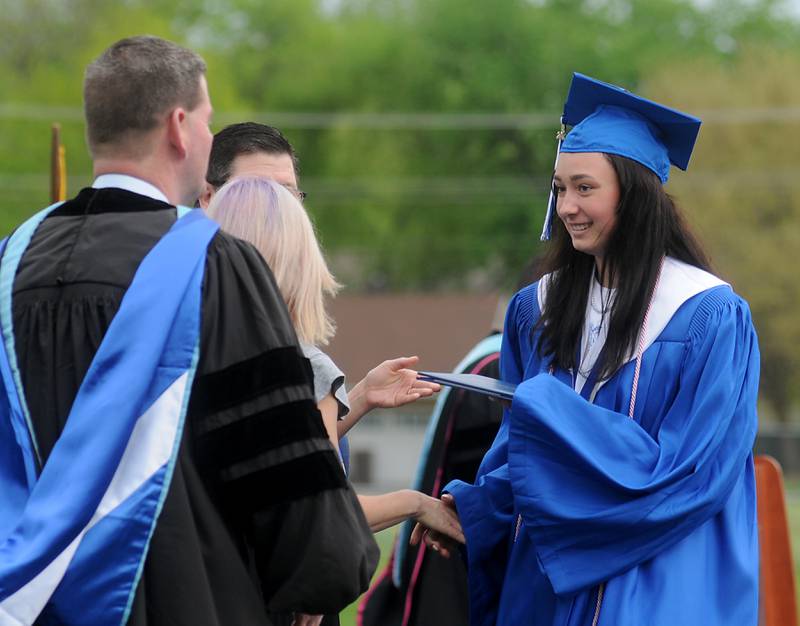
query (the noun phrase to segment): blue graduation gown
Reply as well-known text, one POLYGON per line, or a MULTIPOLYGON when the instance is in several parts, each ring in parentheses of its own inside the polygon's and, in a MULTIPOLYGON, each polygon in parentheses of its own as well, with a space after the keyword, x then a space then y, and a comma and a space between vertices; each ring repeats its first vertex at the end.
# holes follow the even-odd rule
POLYGON ((758 554, 755 482, 751 451, 757 427, 756 405, 759 365, 757 340, 747 304, 726 285, 708 289, 683 301, 643 355, 634 419, 628 417, 635 363, 631 360, 599 389, 592 405, 572 389, 571 373, 558 369, 549 375, 550 364, 535 349, 538 333, 532 331, 540 315, 536 283, 518 293, 509 305, 501 356, 501 378, 520 384, 492 447, 485 457, 474 485, 453 481, 445 489, 454 495, 467 540, 472 625, 590 625, 595 614, 599 584, 606 582, 598 624, 611 626, 757 625, 758 604, 758 554))

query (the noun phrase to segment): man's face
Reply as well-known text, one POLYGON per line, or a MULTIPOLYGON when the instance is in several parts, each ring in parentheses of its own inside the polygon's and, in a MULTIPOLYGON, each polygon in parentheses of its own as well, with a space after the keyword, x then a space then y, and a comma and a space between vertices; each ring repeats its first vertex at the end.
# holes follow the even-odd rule
MULTIPOLYGON (((256 152, 237 155, 232 162, 229 180, 239 177, 257 177, 270 179, 282 185, 299 198, 299 194, 297 178, 293 160, 289 153, 280 153, 256 152)), ((211 199, 216 192, 216 188, 206 181, 204 190, 199 199, 199 203, 202 208, 207 208, 211 199)))
POLYGON ((292 157, 288 154, 257 152, 237 156, 233 161, 231 167, 231 178, 247 176, 253 176, 271 179, 289 189, 293 194, 297 195, 298 187, 297 178, 292 157))
POLYGON ((205 178, 213 137, 210 127, 212 109, 205 77, 201 76, 200 81, 201 96, 199 104, 191 111, 186 112, 186 131, 187 151, 186 174, 185 178, 187 187, 182 203, 191 205, 205 187, 205 178))

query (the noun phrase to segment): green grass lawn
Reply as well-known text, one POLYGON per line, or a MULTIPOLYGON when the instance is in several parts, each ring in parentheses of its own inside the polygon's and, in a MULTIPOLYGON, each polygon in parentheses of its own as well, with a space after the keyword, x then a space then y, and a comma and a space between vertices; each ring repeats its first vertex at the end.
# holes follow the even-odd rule
MULTIPOLYGON (((786 495, 795 571, 796 596, 800 607, 800 477, 786 479, 786 495)), ((376 539, 381 549, 381 557, 380 564, 376 572, 376 576, 382 572, 391 551, 395 534, 395 529, 388 529, 376 534, 376 539)), ((343 611, 340 617, 341 626, 355 626, 358 601, 343 611)))

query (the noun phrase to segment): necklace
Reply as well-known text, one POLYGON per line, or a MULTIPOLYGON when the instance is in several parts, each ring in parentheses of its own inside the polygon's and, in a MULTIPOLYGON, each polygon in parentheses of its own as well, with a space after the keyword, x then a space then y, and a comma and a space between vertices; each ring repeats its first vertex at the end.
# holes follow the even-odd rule
POLYGON ((610 309, 612 301, 614 297, 614 289, 608 289, 608 294, 605 298, 603 293, 604 289, 599 283, 596 283, 591 290, 590 297, 590 303, 594 312, 601 314, 601 316, 605 317, 605 313, 610 309), (599 296, 600 303, 597 302, 597 295, 599 291, 600 297, 599 296))
MULTIPOLYGON (((603 333, 604 328, 615 293, 613 289, 608 289, 606 295, 601 284, 595 279, 592 284, 589 297, 591 313, 584 322, 584 332, 582 344, 582 351, 577 369, 584 378, 588 377, 591 369, 599 355, 598 349, 595 345, 603 333)), ((605 343, 604 337, 601 343, 605 343)))

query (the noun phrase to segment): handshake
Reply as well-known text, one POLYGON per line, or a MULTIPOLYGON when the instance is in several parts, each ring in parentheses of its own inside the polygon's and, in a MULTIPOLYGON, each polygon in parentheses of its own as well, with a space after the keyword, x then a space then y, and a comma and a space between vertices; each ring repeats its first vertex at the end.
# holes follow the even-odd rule
POLYGON ((415 546, 422 542, 433 550, 447 558, 461 544, 465 544, 465 538, 459 520, 455 505, 455 501, 451 494, 443 494, 440 500, 421 494, 422 499, 418 514, 413 517, 417 522, 410 537, 409 543, 415 546))

